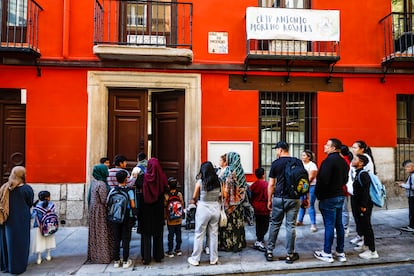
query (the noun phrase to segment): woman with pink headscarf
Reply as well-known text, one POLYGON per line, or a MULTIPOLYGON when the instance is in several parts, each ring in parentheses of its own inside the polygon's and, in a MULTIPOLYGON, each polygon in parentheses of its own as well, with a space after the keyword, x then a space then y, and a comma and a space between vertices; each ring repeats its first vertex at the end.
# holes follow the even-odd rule
POLYGON ((148 160, 147 170, 144 176, 143 187, 143 198, 144 202, 142 206, 143 219, 142 236, 141 242, 142 244, 142 263, 145 265, 150 264, 152 256, 156 262, 160 262, 164 255, 163 248, 163 238, 164 216, 164 194, 168 186, 167 178, 161 167, 157 158, 152 158, 148 160))

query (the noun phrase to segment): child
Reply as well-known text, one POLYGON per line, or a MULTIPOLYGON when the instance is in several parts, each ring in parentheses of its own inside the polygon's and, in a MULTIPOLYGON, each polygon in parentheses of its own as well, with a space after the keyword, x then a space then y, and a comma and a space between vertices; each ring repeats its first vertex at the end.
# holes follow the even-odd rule
POLYGON ((169 192, 165 194, 165 199, 166 215, 168 231, 168 250, 164 255, 168 257, 181 256, 182 252, 180 248, 182 243, 181 232, 182 217, 183 211, 183 197, 181 193, 177 189, 177 179, 173 177, 168 177, 169 192), (176 246, 173 252, 173 246, 174 234, 176 238, 176 246))
POLYGON ((353 184, 353 195, 351 196, 352 210, 357 226, 360 230, 364 237, 364 244, 354 247, 354 250, 360 252, 359 256, 364 259, 369 259, 380 258, 375 248, 375 240, 374 233, 372 228, 371 219, 373 203, 370 197, 370 188, 371 182, 370 177, 367 172, 362 169, 368 164, 369 160, 365 155, 357 154, 353 159, 351 164, 355 169, 355 178, 353 184))
POLYGON ((121 223, 110 222, 110 226, 113 232, 114 238, 114 250, 113 255, 115 260, 114 267, 117 268, 121 266, 120 251, 120 245, 122 241, 123 255, 123 259, 122 268, 128 268, 132 266, 132 261, 129 257, 130 244, 131 238, 131 231, 135 221, 134 216, 136 213, 135 202, 135 198, 134 191, 126 186, 128 179, 128 174, 125 170, 121 170, 116 173, 116 178, 119 186, 111 189, 120 189, 122 192, 127 194, 129 200, 124 219, 121 223))
POLYGON ((405 170, 409 175, 408 179, 407 179, 406 183, 400 184, 400 188, 401 187, 406 189, 406 194, 408 199, 409 215, 409 225, 401 228, 400 229, 404 231, 411 232, 414 234, 414 162, 410 160, 407 160, 403 162, 403 166, 405 170))
POLYGON ((256 168, 255 173, 257 180, 250 186, 251 194, 251 203, 254 209, 256 220, 256 234, 257 240, 254 245, 254 248, 263 252, 267 251, 264 244, 264 236, 268 230, 270 210, 267 208, 268 196, 267 187, 268 189, 268 182, 264 178, 265 172, 263 168, 256 168))
POLYGON ((38 195, 38 200, 32 205, 39 208, 33 208, 32 214, 32 218, 34 218, 34 225, 31 234, 31 252, 37 255, 37 264, 41 264, 42 260, 42 252, 46 251, 46 260, 49 261, 52 259, 50 251, 56 247, 55 235, 43 236, 40 230, 39 225, 43 215, 41 211, 43 209, 50 210, 55 213, 55 207, 54 203, 50 201, 50 191, 40 191, 38 195))

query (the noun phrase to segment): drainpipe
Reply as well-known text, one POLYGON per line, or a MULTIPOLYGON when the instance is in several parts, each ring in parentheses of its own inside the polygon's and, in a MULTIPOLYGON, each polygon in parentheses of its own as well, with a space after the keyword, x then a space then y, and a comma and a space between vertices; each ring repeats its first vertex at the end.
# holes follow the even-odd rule
POLYGON ((64 0, 63 21, 63 37, 62 54, 64 59, 67 59, 69 56, 69 42, 70 22, 70 0, 64 0))

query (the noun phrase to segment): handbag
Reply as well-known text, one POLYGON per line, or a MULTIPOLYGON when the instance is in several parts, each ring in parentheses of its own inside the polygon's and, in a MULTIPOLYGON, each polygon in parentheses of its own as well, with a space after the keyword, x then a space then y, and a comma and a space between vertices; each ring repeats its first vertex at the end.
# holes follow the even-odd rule
MULTIPOLYGON (((224 204, 223 196, 222 195, 221 203, 219 225, 219 227, 226 227, 227 225, 227 216, 225 211, 224 204)), ((223 185, 221 185, 222 191, 223 189, 223 185)))

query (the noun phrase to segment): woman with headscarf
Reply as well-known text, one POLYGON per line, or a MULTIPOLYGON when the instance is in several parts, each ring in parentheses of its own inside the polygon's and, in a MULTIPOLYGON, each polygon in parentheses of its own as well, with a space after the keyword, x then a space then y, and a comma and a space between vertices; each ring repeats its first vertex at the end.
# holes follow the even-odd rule
POLYGON ((0 191, 0 244, 1 248, 0 261, 0 267, 2 272, 7 272, 13 274, 22 274, 27 268, 30 244, 30 226, 31 214, 30 209, 33 204, 34 196, 33 190, 30 186, 25 184, 25 177, 26 171, 24 167, 20 166, 16 166, 12 170, 7 182, 1 186, 0 191))
POLYGON ((106 201, 109 188, 107 181, 108 174, 108 169, 104 164, 94 165, 92 174, 93 179, 90 185, 89 217, 88 226, 89 224, 88 235, 88 244, 87 261, 91 263, 100 264, 108 264, 112 262, 113 258, 113 248, 114 244, 113 240, 113 236, 107 221, 107 214, 106 201))
POLYGON ((148 160, 147 170, 144 176, 143 187, 143 200, 144 202, 142 206, 143 218, 143 222, 141 243, 143 243, 143 251, 142 261, 144 265, 150 264, 152 256, 158 263, 164 257, 163 242, 164 212, 164 194, 168 187, 167 178, 160 165, 158 159, 152 158, 148 160))
POLYGON ((228 220, 227 226, 219 228, 219 250, 238 252, 245 248, 246 244, 244 224, 244 215, 242 203, 244 202, 246 195, 247 184, 243 168, 242 167, 239 154, 235 152, 229 152, 227 155, 227 167, 221 176, 221 180, 224 181, 223 198, 228 220))

